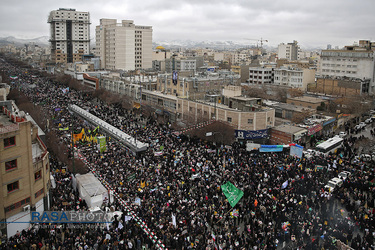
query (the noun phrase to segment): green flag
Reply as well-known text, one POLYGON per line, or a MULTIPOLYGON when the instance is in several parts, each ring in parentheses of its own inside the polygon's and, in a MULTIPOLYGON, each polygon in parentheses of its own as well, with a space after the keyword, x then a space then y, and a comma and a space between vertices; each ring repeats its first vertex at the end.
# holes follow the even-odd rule
POLYGON ((232 207, 234 207, 242 197, 244 193, 243 192, 243 191, 235 187, 231 182, 227 182, 227 183, 221 186, 221 188, 228 201, 232 207))

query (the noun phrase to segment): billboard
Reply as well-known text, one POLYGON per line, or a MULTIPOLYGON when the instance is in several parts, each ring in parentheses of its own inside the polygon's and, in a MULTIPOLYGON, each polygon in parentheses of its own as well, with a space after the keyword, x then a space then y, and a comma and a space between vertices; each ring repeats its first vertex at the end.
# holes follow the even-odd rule
POLYGON ((268 129, 263 129, 265 130, 235 130, 235 137, 238 139, 254 139, 267 138, 268 136, 268 129))

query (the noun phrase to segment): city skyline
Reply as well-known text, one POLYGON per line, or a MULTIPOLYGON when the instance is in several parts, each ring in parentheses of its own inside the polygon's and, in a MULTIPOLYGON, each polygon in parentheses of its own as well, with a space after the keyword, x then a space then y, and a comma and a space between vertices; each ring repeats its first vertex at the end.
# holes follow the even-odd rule
POLYGON ((302 47, 324 47, 328 44, 339 46, 350 45, 362 39, 372 40, 372 24, 375 20, 371 12, 375 6, 375 2, 368 0, 361 1, 361 4, 347 0, 303 2, 292 0, 274 2, 269 0, 263 1, 215 1, 214 3, 206 1, 174 1, 173 5, 164 0, 152 1, 143 1, 141 5, 134 2, 122 2, 115 0, 103 2, 82 1, 76 2, 65 0, 57 4, 50 1, 41 0, 37 3, 23 0, 17 1, 6 1, 0 11, 0 37, 13 36, 19 38, 33 38, 50 35, 49 27, 47 20, 50 11, 62 8, 72 8, 78 11, 90 11, 91 25, 90 37, 95 38, 95 28, 101 18, 108 18, 120 20, 133 20, 140 25, 153 26, 153 41, 175 40, 210 41, 234 41, 250 45, 256 45, 261 38, 269 41, 263 45, 276 46, 281 43, 286 43, 297 40, 302 47))

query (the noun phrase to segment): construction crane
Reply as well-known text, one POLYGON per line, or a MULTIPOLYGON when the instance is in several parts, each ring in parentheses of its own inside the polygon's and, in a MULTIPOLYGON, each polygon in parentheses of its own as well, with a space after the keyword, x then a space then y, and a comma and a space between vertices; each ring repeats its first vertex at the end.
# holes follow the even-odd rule
POLYGON ((258 46, 258 42, 260 42, 260 47, 262 50, 263 44, 264 42, 268 42, 269 41, 262 38, 258 39, 253 39, 245 38, 243 39, 248 40, 257 41, 257 48, 258 46))

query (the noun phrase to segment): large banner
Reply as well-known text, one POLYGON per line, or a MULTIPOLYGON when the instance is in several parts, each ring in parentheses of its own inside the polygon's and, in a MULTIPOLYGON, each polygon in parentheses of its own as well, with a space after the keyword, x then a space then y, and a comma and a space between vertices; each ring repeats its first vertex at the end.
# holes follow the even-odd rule
POLYGON ((290 154, 291 156, 295 156, 299 158, 303 157, 302 156, 303 151, 303 147, 299 145, 293 145, 295 146, 291 146, 290 149, 290 154))
POLYGON ((221 186, 221 188, 228 201, 232 207, 234 207, 242 197, 244 193, 243 192, 243 191, 235 187, 231 182, 227 182, 227 183, 221 186))
POLYGON ((282 152, 284 147, 282 146, 284 145, 261 145, 260 149, 259 147, 259 152, 282 152))
POLYGON ((257 139, 264 138, 268 137, 268 129, 263 129, 265 130, 254 130, 256 131, 248 130, 235 130, 235 137, 238 139, 257 139))
POLYGON ((322 124, 318 124, 314 126, 309 128, 308 131, 308 136, 312 135, 323 129, 323 128, 322 124))
POLYGON ((99 146, 100 152, 101 153, 105 151, 106 151, 106 138, 105 136, 102 136, 98 137, 99 142, 99 146))

